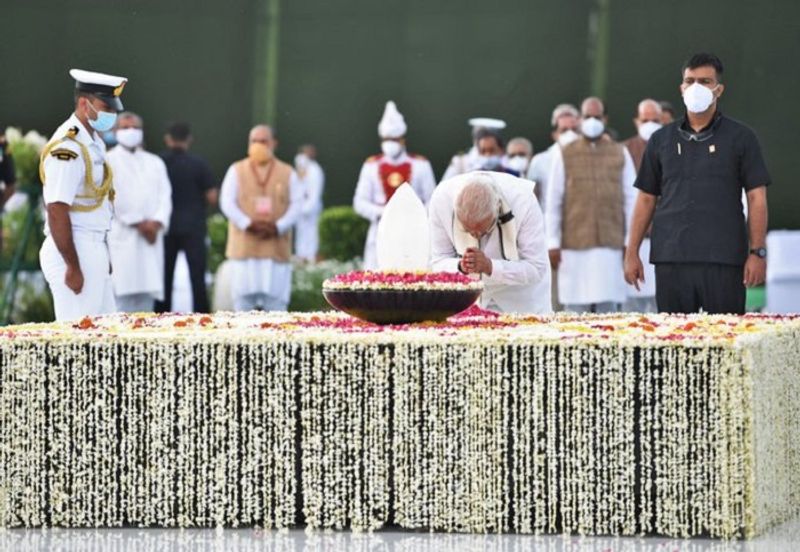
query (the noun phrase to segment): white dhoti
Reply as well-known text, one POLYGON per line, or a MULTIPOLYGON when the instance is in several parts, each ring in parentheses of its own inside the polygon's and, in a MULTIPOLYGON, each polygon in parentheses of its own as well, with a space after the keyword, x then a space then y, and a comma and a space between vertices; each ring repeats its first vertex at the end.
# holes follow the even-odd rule
POLYGON ((626 298, 626 284, 624 278, 623 255, 622 250, 607 248, 593 248, 585 250, 577 250, 561 249, 561 263, 558 269, 558 291, 559 301, 564 305, 589 305, 601 303, 623 303, 626 298))
POLYGON ((265 310, 286 310, 290 299, 291 289, 292 266, 288 263, 278 262, 271 259, 251 259, 230 260, 232 276, 231 290, 235 311, 248 311, 259 307, 265 310))
POLYGON ((316 260, 319 242, 318 227, 319 214, 315 213, 301 216, 298 221, 295 227, 295 254, 301 258, 312 262, 316 260))
POLYGON ((116 307, 111 276, 109 272, 110 264, 106 233, 102 232, 73 232, 73 238, 84 280, 83 288, 78 295, 65 285, 66 265, 52 238, 48 235, 40 251, 40 262, 43 274, 52 292, 57 322, 81 319, 85 316, 92 316, 116 312, 116 307))

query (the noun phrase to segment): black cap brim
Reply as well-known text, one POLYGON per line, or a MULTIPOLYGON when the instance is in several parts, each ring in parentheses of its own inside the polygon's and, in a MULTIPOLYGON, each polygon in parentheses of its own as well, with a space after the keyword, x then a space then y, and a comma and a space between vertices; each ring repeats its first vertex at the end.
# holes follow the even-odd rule
POLYGON ((93 96, 99 99, 105 103, 109 108, 113 109, 118 112, 124 111, 123 105, 119 97, 111 95, 96 93, 93 94, 93 96))

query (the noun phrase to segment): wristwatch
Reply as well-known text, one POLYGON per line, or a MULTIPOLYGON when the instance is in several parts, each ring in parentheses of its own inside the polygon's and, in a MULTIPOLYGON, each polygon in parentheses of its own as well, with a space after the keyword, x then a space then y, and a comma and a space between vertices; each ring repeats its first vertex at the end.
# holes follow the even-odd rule
POLYGON ((767 249, 764 247, 761 247, 757 248, 753 248, 749 250, 749 253, 757 256, 760 258, 766 258, 767 254, 767 249))

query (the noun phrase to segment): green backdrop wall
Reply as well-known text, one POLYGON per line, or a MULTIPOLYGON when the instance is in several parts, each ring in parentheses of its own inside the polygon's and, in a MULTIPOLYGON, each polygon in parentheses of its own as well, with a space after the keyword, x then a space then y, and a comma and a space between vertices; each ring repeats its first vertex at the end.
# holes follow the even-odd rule
MULTIPOLYGON (((554 105, 565 100, 577 103, 592 90, 594 34, 601 0, 538 1, 308 0, 281 0, 280 7, 275 121, 280 142, 278 154, 289 161, 301 142, 317 143, 328 178, 325 200, 329 204, 350 202, 362 159, 378 151, 377 125, 386 99, 396 100, 408 123, 410 148, 429 157, 440 176, 453 153, 469 146, 469 116, 499 116, 510 122, 505 136, 523 135, 532 139, 537 150, 548 146, 549 114, 554 105)), ((194 125, 197 151, 209 159, 220 181, 228 164, 244 154, 247 131, 265 99, 264 0, 178 1, 33 0, 4 3, 0 21, 2 81, 0 85, 0 123, 51 132, 71 111, 70 66, 120 73, 131 79, 124 96, 126 106, 144 115, 148 145, 159 150, 164 126, 169 120, 186 119, 194 125)), ((792 58, 800 48, 800 3, 789 0, 757 3, 727 0, 692 1, 603 0, 610 8, 606 99, 611 124, 623 138, 635 132, 631 120, 638 100, 650 96, 681 105, 678 90, 681 63, 693 50, 714 50, 726 64, 723 111, 757 129, 773 178, 770 199, 771 227, 800 228, 800 194, 795 183, 798 167, 794 122, 800 119, 800 75, 792 58)))

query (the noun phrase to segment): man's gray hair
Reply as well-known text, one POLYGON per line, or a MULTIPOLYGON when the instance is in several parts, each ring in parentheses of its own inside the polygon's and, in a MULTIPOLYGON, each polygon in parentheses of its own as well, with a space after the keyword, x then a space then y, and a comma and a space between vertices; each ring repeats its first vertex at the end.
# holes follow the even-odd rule
POLYGON ((598 103, 601 107, 602 113, 605 117, 606 114, 605 109, 605 105, 602 99, 596 96, 592 96, 585 98, 581 104, 581 115, 585 110, 587 105, 593 103, 598 103))
POLYGON ((143 126, 143 119, 137 114, 131 111, 124 111, 118 114, 117 120, 127 119, 131 118, 136 120, 138 122, 139 126, 143 126))
POLYGON ((515 137, 508 141, 507 150, 514 146, 522 146, 525 150, 528 157, 532 156, 533 150, 533 146, 530 140, 524 137, 515 137))
POLYGON ((480 222, 497 215, 499 211, 500 197, 490 176, 476 174, 470 182, 465 185, 459 193, 456 200, 456 216, 462 224, 468 224, 480 222))
POLYGON ((662 113, 662 107, 660 103, 653 99, 648 98, 639 102, 637 109, 637 117, 648 105, 654 108, 659 115, 662 113))
POLYGON ((578 110, 574 105, 567 103, 563 103, 556 106, 552 113, 551 120, 551 127, 556 128, 557 126, 557 122, 559 118, 565 115, 570 115, 576 118, 580 118, 580 114, 578 110))

